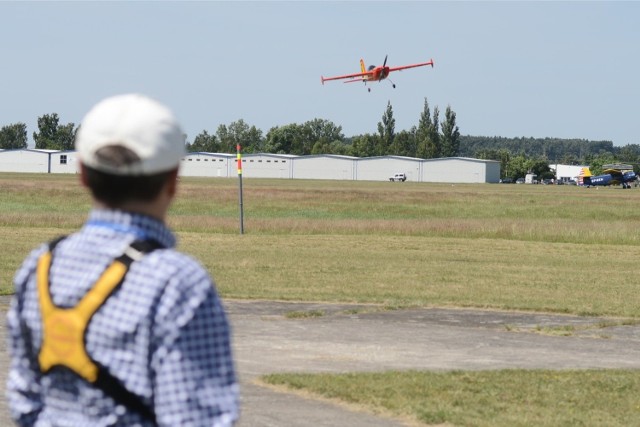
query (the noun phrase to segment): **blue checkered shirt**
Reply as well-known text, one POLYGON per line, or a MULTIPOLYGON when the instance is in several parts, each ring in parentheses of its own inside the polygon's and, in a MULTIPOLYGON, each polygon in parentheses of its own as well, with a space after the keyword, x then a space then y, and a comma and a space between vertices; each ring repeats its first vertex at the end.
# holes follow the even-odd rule
MULTIPOLYGON (((85 337, 86 349, 91 358, 106 368, 131 392, 139 396, 155 413, 157 425, 174 427, 199 426, 216 427, 231 426, 238 417, 239 392, 231 351, 229 324, 211 279, 205 270, 193 259, 175 250, 175 236, 162 223, 146 216, 117 211, 93 209, 83 228, 56 246, 50 271, 50 291, 54 304, 60 307, 74 307, 115 258, 121 255, 131 242, 137 239, 153 239, 163 246, 133 263, 121 286, 91 318, 85 337)), ((44 375, 40 372, 37 356, 42 342, 42 326, 35 275, 37 259, 47 250, 45 245, 31 253, 15 276, 15 294, 8 315, 11 362, 7 390, 12 418, 21 426, 55 427, 154 426, 153 422, 115 402, 103 392, 67 369, 55 369, 44 375)))

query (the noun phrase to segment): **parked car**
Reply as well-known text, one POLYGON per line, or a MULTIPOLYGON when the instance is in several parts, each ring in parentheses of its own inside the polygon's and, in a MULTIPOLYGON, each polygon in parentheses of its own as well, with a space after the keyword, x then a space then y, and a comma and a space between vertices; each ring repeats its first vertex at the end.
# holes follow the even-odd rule
POLYGON ((525 179, 523 178, 519 178, 516 180, 516 184, 523 184, 525 183, 525 179))
POLYGON ((393 182, 396 181, 404 182, 407 178, 405 173, 397 173, 393 176, 388 179, 393 182))
POLYGON ((513 183, 513 182, 512 178, 508 178, 508 177, 506 178, 502 178, 500 182, 504 184, 508 184, 513 183))

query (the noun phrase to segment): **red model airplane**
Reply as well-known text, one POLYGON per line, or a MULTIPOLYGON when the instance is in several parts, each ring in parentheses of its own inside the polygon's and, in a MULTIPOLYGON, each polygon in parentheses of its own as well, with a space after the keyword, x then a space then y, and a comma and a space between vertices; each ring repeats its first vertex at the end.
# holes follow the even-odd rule
MULTIPOLYGON (((366 86, 367 81, 381 81, 387 78, 390 73, 396 71, 429 65, 433 67, 434 64, 433 59, 427 62, 395 67, 390 67, 386 66, 387 59, 387 55, 382 66, 370 65, 367 71, 363 59, 360 60, 361 72, 352 74, 324 78, 326 77, 321 76, 321 81, 323 85, 325 81, 344 79, 352 79, 344 82, 345 83, 359 82, 362 81, 366 86)), ((389 79, 394 89, 397 86, 389 79)), ((370 88, 367 89, 370 93, 370 88)))

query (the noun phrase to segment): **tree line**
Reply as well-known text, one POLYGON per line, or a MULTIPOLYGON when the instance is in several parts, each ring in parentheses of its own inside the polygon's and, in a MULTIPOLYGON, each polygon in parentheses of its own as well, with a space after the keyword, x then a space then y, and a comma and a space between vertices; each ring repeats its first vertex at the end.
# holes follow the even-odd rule
POLYGON ((427 99, 417 125, 408 130, 396 131, 392 105, 388 103, 380 121, 377 125, 377 132, 347 137, 342 133, 342 127, 330 121, 316 118, 301 124, 296 123, 273 127, 264 136, 261 130, 249 125, 241 119, 228 125, 220 125, 214 134, 205 130, 195 137, 192 143, 187 142, 187 150, 191 152, 205 152, 234 153, 239 143, 245 153, 265 153, 303 155, 326 154, 346 155, 358 157, 393 155, 423 158, 452 157, 458 155, 460 136, 459 128, 456 124, 456 113, 448 106, 446 110, 444 119, 441 123, 437 106, 431 114, 427 99))
MULTIPOLYGON (((295 123, 273 127, 266 133, 240 119, 227 125, 220 124, 214 134, 205 129, 191 141, 186 140, 186 149, 190 152, 236 153, 236 145, 240 144, 244 153, 267 153, 300 155, 323 154, 335 154, 362 157, 393 155, 424 158, 451 157, 458 155, 460 134, 456 121, 456 113, 448 106, 445 111, 444 120, 440 122, 440 114, 437 106, 431 113, 427 99, 417 124, 409 130, 396 131, 392 105, 388 103, 375 132, 348 137, 343 134, 342 127, 330 121, 317 118, 301 124, 295 123)), ((73 123, 64 124, 60 123, 58 114, 54 113, 38 117, 38 130, 32 134, 36 149, 73 150, 75 136, 77 129, 73 123)), ((24 122, 3 126, 0 130, 0 149, 23 149, 28 147, 27 129, 24 122)))
MULTIPOLYGON (((542 177, 550 175, 549 164, 587 164, 595 174, 607 163, 628 163, 640 166, 640 145, 634 144, 614 148, 612 141, 593 141, 578 139, 538 138, 515 138, 476 136, 464 136, 460 134, 456 113, 448 105, 442 119, 437 105, 432 109, 425 97, 423 108, 417 118, 416 124, 408 130, 396 130, 392 106, 389 101, 375 132, 347 137, 343 134, 341 126, 327 120, 316 118, 301 124, 297 123, 273 127, 266 133, 240 119, 227 125, 220 124, 214 134, 204 129, 191 142, 185 136, 186 150, 192 152, 235 153, 239 143, 244 153, 265 153, 303 155, 330 154, 363 157, 394 155, 427 159, 458 156, 501 161, 501 177, 519 178, 530 172, 542 177)), ((36 149, 73 150, 77 128, 74 123, 61 124, 57 113, 43 115, 38 118, 38 130, 32 134, 36 149)), ((15 123, 0 128, 0 149, 23 149, 28 147, 27 128, 24 123, 15 123)))

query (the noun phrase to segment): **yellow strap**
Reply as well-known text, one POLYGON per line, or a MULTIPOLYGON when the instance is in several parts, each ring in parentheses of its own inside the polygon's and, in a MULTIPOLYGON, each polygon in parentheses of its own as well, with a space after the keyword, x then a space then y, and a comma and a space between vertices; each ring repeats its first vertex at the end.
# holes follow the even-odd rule
POLYGON ((105 301, 113 290, 122 280, 128 269, 126 265, 119 261, 114 261, 107 269, 92 288, 81 300, 76 307, 67 309, 56 307, 53 303, 49 290, 49 270, 51 262, 51 253, 47 252, 39 260, 37 270, 37 282, 43 325, 43 340, 39 355, 39 361, 42 372, 46 372, 54 366, 60 365, 67 367, 90 382, 95 382, 98 374, 98 368, 86 352, 84 337, 89 321, 93 315, 105 301))
POLYGON ((120 283, 128 269, 124 263, 116 260, 111 264, 99 279, 94 286, 82 299, 74 309, 83 313, 88 323, 89 319, 106 300, 116 286, 120 283))
POLYGON ((48 274, 52 256, 50 252, 45 252, 39 259, 37 267, 37 282, 40 305, 41 311, 43 318, 51 312, 54 308, 48 289, 48 274))

